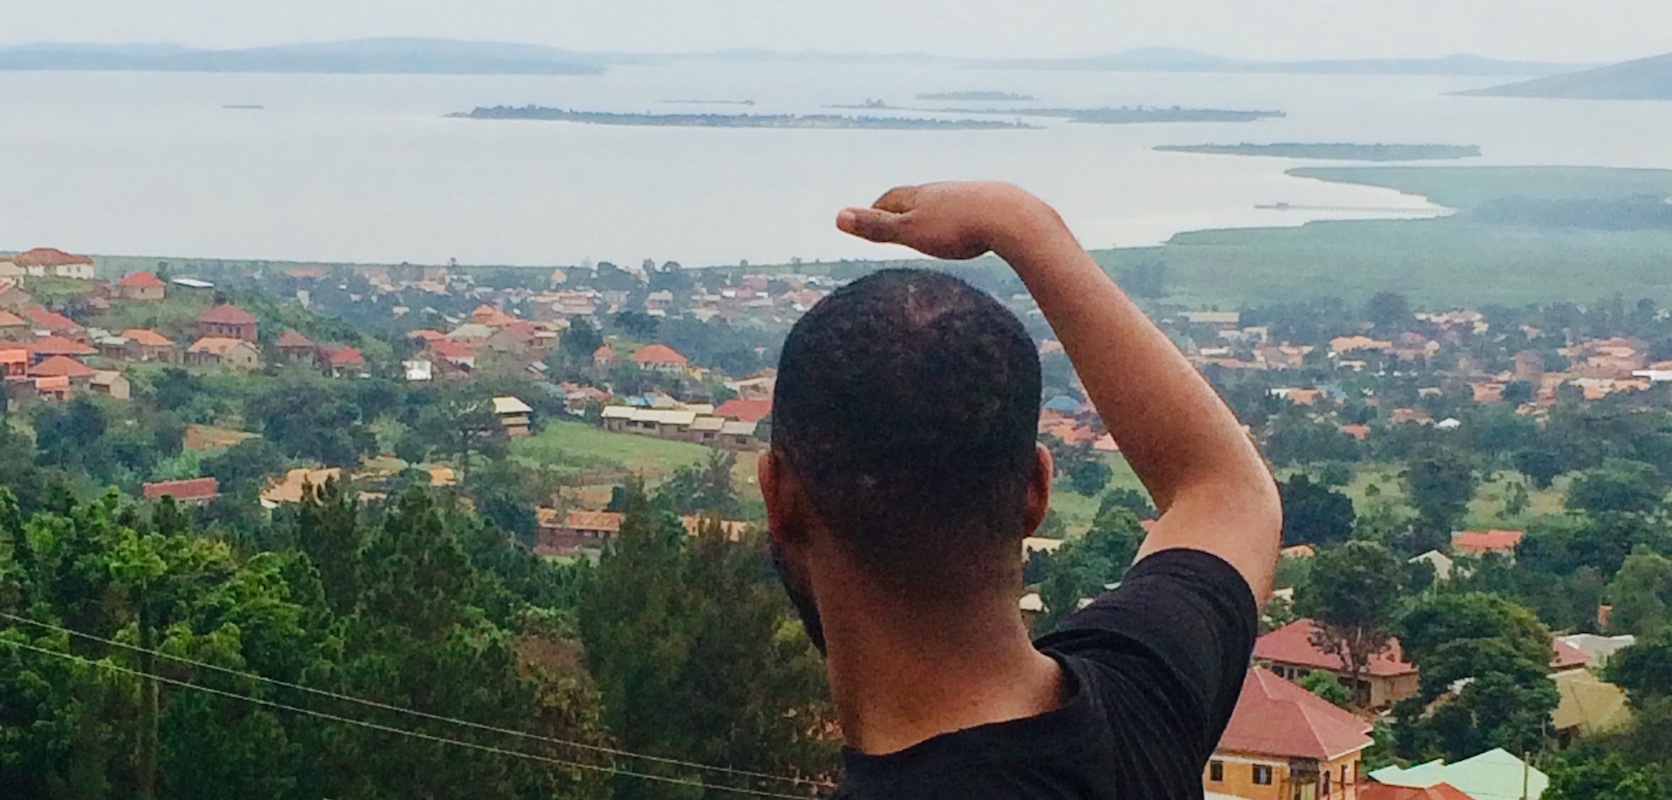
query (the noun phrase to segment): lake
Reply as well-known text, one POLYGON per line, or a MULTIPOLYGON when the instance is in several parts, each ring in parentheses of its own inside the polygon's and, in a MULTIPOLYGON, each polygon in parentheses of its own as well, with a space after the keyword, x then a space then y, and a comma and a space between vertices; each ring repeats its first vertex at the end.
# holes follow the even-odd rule
POLYGON ((850 240, 833 231, 831 219, 843 204, 867 203, 890 185, 957 178, 994 178, 1019 182, 1055 203, 1089 248, 1152 243, 1191 229, 1299 224, 1313 218, 1389 216, 1391 212, 1258 210, 1256 204, 1409 210, 1414 216, 1435 213, 1425 201, 1389 191, 1288 178, 1283 170, 1316 162, 1152 152, 1153 145, 1293 141, 1479 144, 1486 156, 1460 163, 1672 167, 1672 104, 1447 97, 1449 91, 1502 82, 1487 78, 1166 74, 976 70, 934 66, 708 62, 614 67, 603 76, 395 76, 0 72, 0 250, 49 245, 87 253, 245 259, 540 265, 673 259, 691 265, 890 256, 903 252, 850 240), (717 129, 594 126, 547 122, 446 119, 442 115, 479 106, 536 104, 592 110, 796 113, 874 98, 911 106, 917 93, 967 89, 1026 93, 1053 107, 1144 105, 1284 110, 1288 118, 1251 123, 1102 126, 1038 119, 1044 130, 944 131, 717 129), (675 105, 662 100, 746 100, 752 107, 675 105))

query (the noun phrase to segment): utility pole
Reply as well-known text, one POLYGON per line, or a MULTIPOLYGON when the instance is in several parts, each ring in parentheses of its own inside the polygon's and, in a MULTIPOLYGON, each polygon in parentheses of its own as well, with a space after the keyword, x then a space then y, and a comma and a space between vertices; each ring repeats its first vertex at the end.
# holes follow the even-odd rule
POLYGON ((156 648, 153 626, 148 610, 146 582, 140 582, 137 620, 140 669, 142 673, 138 709, 138 730, 136 738, 136 767, 139 800, 156 800, 159 701, 159 688, 155 679, 146 676, 155 675, 155 657, 153 652, 156 648))

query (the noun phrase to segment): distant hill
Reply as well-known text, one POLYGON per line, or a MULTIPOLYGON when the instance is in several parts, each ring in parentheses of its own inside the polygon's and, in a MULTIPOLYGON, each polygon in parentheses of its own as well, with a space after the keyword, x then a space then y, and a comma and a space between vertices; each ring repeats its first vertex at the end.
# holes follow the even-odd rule
POLYGON ((287 45, 231 50, 197 50, 171 45, 104 45, 48 44, 0 47, 0 70, 75 70, 118 71, 311 73, 390 74, 597 74, 604 70, 596 61, 569 51, 536 45, 471 42, 431 39, 369 39, 352 41, 287 45))
POLYGON ((1582 71, 1556 75, 1528 81, 1460 93, 1477 96, 1579 99, 1672 100, 1672 53, 1582 71))
POLYGON ((970 65, 983 68, 1089 70, 1140 72, 1266 73, 1277 74, 1446 75, 1549 75, 1572 69, 1574 65, 1500 60, 1465 54, 1426 59, 1386 59, 1263 61, 1229 59, 1193 51, 1164 48, 1146 48, 1084 58, 989 60, 970 65))

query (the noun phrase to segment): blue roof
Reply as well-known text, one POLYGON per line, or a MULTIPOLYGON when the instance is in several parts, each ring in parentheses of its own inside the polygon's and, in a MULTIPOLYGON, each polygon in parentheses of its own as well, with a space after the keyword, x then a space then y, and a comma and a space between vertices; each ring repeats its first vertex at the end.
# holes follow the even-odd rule
POLYGON ((1080 402, 1069 396, 1065 395, 1057 395, 1046 402, 1043 406, 1044 409, 1058 412, 1069 413, 1078 411, 1081 406, 1080 402))

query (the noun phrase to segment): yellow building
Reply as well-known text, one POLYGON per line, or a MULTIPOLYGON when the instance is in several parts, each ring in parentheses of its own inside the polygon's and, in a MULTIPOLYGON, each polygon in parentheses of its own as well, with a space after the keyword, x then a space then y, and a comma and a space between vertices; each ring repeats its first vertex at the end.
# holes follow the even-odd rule
POLYGON ((1374 742, 1369 735, 1371 724, 1261 667, 1250 668, 1234 713, 1216 752, 1203 772, 1206 793, 1252 800, 1358 800, 1358 789, 1366 780, 1362 772, 1361 753, 1374 742))

